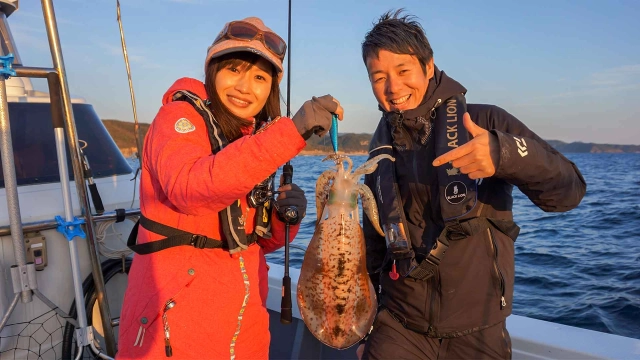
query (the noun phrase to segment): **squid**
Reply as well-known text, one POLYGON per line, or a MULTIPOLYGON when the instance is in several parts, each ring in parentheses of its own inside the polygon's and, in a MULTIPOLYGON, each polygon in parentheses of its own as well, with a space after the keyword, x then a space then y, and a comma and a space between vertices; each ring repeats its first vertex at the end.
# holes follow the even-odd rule
POLYGON ((377 309, 376 294, 367 272, 364 234, 360 223, 357 199, 360 197, 364 212, 380 235, 385 236, 379 224, 379 216, 375 200, 370 189, 358 181, 362 175, 372 173, 383 159, 395 160, 391 155, 380 155, 370 159, 352 172, 353 162, 348 156, 335 154, 327 157, 322 161, 333 160, 336 168, 324 171, 316 182, 316 199, 317 219, 314 234, 305 253, 297 286, 297 302, 302 318, 310 332, 325 345, 338 349, 346 349, 356 344, 367 335, 371 328, 377 309))

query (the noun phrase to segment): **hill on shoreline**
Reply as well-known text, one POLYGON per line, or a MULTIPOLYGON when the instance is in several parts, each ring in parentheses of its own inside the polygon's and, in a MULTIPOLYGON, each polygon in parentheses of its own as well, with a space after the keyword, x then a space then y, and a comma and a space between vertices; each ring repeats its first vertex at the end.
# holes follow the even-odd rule
MULTIPOLYGON (((640 145, 625 145, 576 142, 567 143, 559 140, 546 140, 549 144, 562 153, 640 153, 640 145)), ((134 131, 134 123, 111 119, 104 119, 103 123, 108 131, 111 135, 124 156, 128 157, 134 154, 136 150, 134 131)), ((366 154, 368 150, 371 134, 339 133, 338 142, 338 147, 341 152, 352 154, 366 154)), ((313 136, 307 141, 307 145, 301 154, 304 155, 319 155, 328 154, 333 152, 332 146, 329 136, 320 137, 313 136)), ((144 123, 139 123, 140 129, 140 135, 143 140, 149 128, 150 124, 144 123)))

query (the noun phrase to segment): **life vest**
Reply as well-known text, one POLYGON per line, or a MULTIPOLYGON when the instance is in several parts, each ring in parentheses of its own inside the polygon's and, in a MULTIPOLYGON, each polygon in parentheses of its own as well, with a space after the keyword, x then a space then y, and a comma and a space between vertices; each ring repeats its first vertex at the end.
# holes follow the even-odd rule
MULTIPOLYGON (((461 220, 473 219, 479 215, 472 213, 477 201, 477 183, 450 164, 445 164, 436 168, 439 186, 440 208, 445 226, 426 258, 418 264, 411 242, 407 235, 408 227, 397 181, 394 161, 387 159, 379 162, 376 170, 370 175, 374 181, 376 198, 381 223, 387 244, 387 253, 386 258, 394 262, 393 271, 400 275, 425 281, 435 274, 436 269, 449 247, 449 241, 458 240, 469 236, 461 220)), ((435 111, 434 128, 436 157, 463 145, 469 141, 470 137, 463 123, 463 116, 466 111, 466 102, 463 93, 448 99, 431 111, 435 111)), ((388 124, 381 124, 373 137, 369 153, 371 157, 383 154, 393 155, 393 140, 388 124)))
MULTIPOLYGON (((189 245, 200 249, 207 248, 221 248, 233 253, 247 249, 249 245, 255 243, 259 237, 267 238, 271 236, 270 229, 271 208, 269 199, 275 173, 254 188, 248 196, 250 205, 256 208, 256 219, 253 232, 248 236, 245 231, 244 222, 240 199, 234 202, 218 213, 220 226, 226 241, 210 238, 203 235, 195 234, 165 225, 148 218, 141 214, 139 221, 135 225, 128 239, 127 246, 136 253, 143 255, 166 249, 174 246, 189 245), (136 244, 138 229, 139 225, 152 232, 166 237, 166 238, 141 244, 136 244)), ((212 154, 216 154, 229 144, 213 115, 204 100, 191 92, 182 90, 176 92, 173 96, 172 101, 184 101, 190 104, 203 117, 208 133, 212 154)))

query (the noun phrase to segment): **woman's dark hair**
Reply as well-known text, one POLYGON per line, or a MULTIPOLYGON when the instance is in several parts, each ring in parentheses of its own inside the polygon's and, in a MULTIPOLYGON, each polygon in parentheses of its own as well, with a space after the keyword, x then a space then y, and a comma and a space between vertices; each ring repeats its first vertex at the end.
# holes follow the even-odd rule
MULTIPOLYGON (((205 87, 208 98, 210 102, 209 108, 220 126, 221 130, 229 142, 236 140, 242 136, 242 128, 247 125, 247 120, 235 115, 228 110, 219 97, 215 87, 215 76, 221 70, 230 67, 236 67, 242 70, 255 65, 262 57, 256 54, 248 52, 235 52, 213 59, 208 65, 205 78, 205 87)), ((276 118, 281 115, 280 102, 280 93, 277 70, 272 65, 272 83, 269 95, 265 105, 255 117, 256 125, 263 121, 276 118)))
POLYGON ((416 56, 426 75, 426 66, 431 60, 433 56, 433 51, 421 25, 413 15, 402 15, 404 9, 400 9, 395 11, 391 10, 382 15, 370 31, 366 33, 365 38, 362 44, 362 52, 363 60, 366 64, 369 57, 373 56, 378 57, 379 51, 384 50, 398 54, 406 54, 416 56))

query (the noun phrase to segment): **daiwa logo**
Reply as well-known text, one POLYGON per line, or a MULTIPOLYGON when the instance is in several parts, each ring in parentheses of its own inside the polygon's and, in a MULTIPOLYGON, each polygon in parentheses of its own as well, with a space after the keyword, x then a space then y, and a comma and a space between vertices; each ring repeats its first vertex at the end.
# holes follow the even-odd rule
POLYGON ((519 138, 515 137, 514 137, 516 144, 518 148, 518 153, 519 153, 521 157, 525 157, 527 154, 528 156, 527 145, 525 141, 524 138, 517 139, 519 138))

